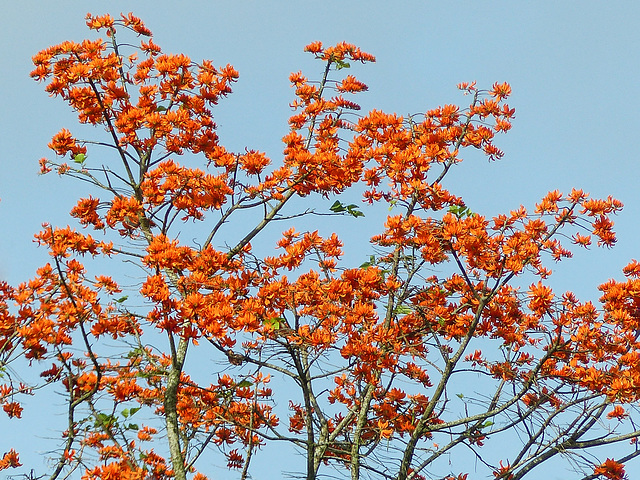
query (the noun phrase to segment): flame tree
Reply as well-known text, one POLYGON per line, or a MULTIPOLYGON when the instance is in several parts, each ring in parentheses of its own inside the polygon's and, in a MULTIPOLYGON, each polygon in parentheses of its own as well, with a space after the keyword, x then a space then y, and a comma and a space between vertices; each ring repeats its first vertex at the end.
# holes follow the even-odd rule
MULTIPOLYGON (((41 159, 41 169, 83 181, 89 187, 70 212, 82 228, 46 226, 35 237, 52 257, 29 281, 16 287, 0 284, 0 400, 8 417, 21 417, 21 395, 38 394, 37 386, 52 385, 66 397, 67 423, 49 478, 65 478, 75 471, 85 479, 204 479, 203 463, 227 463, 243 480, 249 477, 252 459, 264 444, 292 445, 303 454, 306 480, 328 473, 352 479, 466 479, 472 463, 480 476, 514 480, 532 476, 540 464, 560 456, 586 479, 624 479, 624 464, 640 453, 636 446, 640 379, 639 265, 634 260, 624 270, 627 280, 604 283, 599 306, 549 288, 550 264, 572 255, 569 246, 614 245, 611 216, 623 207, 615 198, 593 199, 580 190, 550 193, 536 205, 486 219, 445 187, 447 174, 461 162, 463 151, 480 150, 491 160, 502 157, 493 135, 508 131, 515 111, 505 103, 510 85, 496 83, 487 91, 470 84, 458 85, 471 101, 465 108, 447 105, 407 118, 375 110, 363 115, 350 97, 368 87, 345 71, 350 62, 373 62, 374 57, 345 42, 327 48, 317 41, 304 48, 325 65, 317 82, 297 72, 289 76, 296 93, 282 157, 275 162, 259 151, 230 152, 220 144, 211 111, 238 78, 235 68, 163 53, 141 20, 130 14, 117 18, 87 15, 87 25, 105 37, 53 46, 35 55, 32 77, 71 106, 81 123, 103 127, 107 136, 83 141, 64 128, 49 143, 57 159, 41 159), (315 214, 313 200, 336 197, 354 186, 368 204, 391 210, 383 226, 370 240, 370 259, 359 267, 345 265, 340 237, 295 229, 298 217, 315 214), (274 248, 253 248, 270 224, 286 225, 274 248), (37 370, 42 382, 20 383, 25 371, 37 370), (138 284, 122 273, 124 264, 137 266, 138 284), (137 47, 116 37, 123 34, 142 38, 137 47), (195 232, 192 243, 179 238, 182 231, 195 232)), ((363 216, 357 206, 337 200, 326 214, 363 216)), ((18 453, 11 449, 0 461, 0 469, 20 466, 18 453)))

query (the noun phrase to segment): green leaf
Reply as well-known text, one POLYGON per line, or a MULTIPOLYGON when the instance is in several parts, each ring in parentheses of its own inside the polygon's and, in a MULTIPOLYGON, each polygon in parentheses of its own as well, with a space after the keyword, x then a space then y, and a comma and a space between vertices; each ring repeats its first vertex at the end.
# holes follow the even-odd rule
POLYGON ((332 206, 330 208, 331 211, 337 213, 341 213, 347 210, 346 209, 346 208, 340 201, 336 200, 332 206))
POLYGON ((461 205, 453 205, 449 207, 448 211, 453 214, 457 216, 459 218, 470 217, 474 215, 475 215, 467 206, 461 205))
POLYGON ((128 409, 124 409, 122 412, 122 414, 124 418, 129 418, 127 417, 132 416, 136 413, 142 408, 140 407, 133 407, 135 408, 128 409))
POLYGON ((74 162, 80 164, 84 163, 87 157, 85 154, 81 153, 77 154, 73 157, 74 162))
POLYGON ((167 108, 163 106, 157 106, 156 111, 158 112, 162 112, 167 110, 167 108))
POLYGON ((139 426, 138 424, 130 423, 124 427, 127 429, 130 430, 139 430, 139 426))
POLYGON ((249 387, 253 385, 253 383, 248 380, 244 380, 235 385, 238 388, 245 388, 249 387))
POLYGON ((369 260, 360 265, 359 269, 360 268, 366 269, 376 264, 376 260, 375 255, 371 255, 369 258, 369 260))
POLYGON ((142 356, 145 353, 143 348, 137 347, 128 352, 127 357, 128 358, 134 358, 142 356))
POLYGON ((347 213, 355 217, 355 218, 360 217, 365 217, 364 213, 360 211, 358 206, 354 204, 351 204, 346 207, 347 211, 347 213))
POLYGON ((346 213, 356 218, 359 217, 365 217, 364 213, 359 210, 359 206, 355 204, 344 205, 340 201, 336 200, 330 208, 331 211, 335 213, 346 213))
POLYGON ((110 428, 117 425, 117 419, 113 415, 109 415, 102 413, 98 413, 95 418, 94 425, 96 427, 110 428))
POLYGON ((350 64, 349 63, 342 60, 335 59, 334 62, 336 66, 336 70, 340 70, 344 68, 350 68, 350 64))
POLYGON ((278 330, 280 328, 281 324, 285 322, 285 319, 282 317, 276 317, 272 318, 264 319, 263 322, 266 325, 270 325, 274 330, 278 330))
POLYGON ((412 313, 412 308, 406 305, 399 305, 394 309, 394 313, 398 315, 404 315, 412 313))

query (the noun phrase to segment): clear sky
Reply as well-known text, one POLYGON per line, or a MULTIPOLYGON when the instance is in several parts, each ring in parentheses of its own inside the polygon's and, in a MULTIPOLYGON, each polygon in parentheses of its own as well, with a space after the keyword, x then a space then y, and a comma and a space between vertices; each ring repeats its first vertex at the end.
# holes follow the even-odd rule
MULTIPOLYGON (((287 74, 301 69, 311 78, 319 76, 321 65, 302 52, 303 46, 318 39, 328 44, 346 40, 377 56, 377 63, 355 68, 353 73, 371 87, 357 99, 365 111, 375 108, 402 114, 422 112, 441 104, 467 102, 456 88, 457 82, 477 80, 479 88, 489 88, 495 81, 511 83, 514 92, 508 103, 517 110, 513 130, 496 141, 505 152, 505 159, 491 164, 477 157, 454 172, 453 179, 472 210, 488 216, 523 205, 530 207, 549 190, 581 188, 596 196, 613 195, 626 205, 615 224, 620 239, 615 249, 584 252, 558 266, 556 284, 561 291, 571 289, 584 298, 597 298, 596 286, 612 277, 621 278, 620 270, 632 258, 639 258, 640 202, 638 148, 640 3, 632 1, 429 1, 347 0, 193 1, 27 1, 3 3, 0 19, 0 166, 0 278, 15 284, 32 276, 36 268, 46 261, 46 252, 32 244, 32 236, 44 221, 63 226, 71 221, 67 214, 79 194, 77 183, 53 175, 38 176, 38 158, 50 155, 46 146, 53 134, 63 127, 82 133, 69 109, 59 99, 49 99, 42 86, 30 79, 31 56, 46 46, 91 35, 83 23, 86 12, 117 14, 132 11, 154 32, 154 39, 166 52, 185 53, 195 60, 212 59, 215 65, 233 64, 241 74, 233 94, 215 111, 222 142, 229 150, 259 149, 279 159, 292 97, 287 74)), ((33 449, 32 432, 38 430, 43 452, 56 445, 44 439, 57 436, 38 412, 26 411, 23 421, 0 421, 0 453, 12 446, 23 450, 22 460, 37 463, 41 458, 28 455, 27 448, 33 449), (10 427, 18 436, 4 434, 10 427)))

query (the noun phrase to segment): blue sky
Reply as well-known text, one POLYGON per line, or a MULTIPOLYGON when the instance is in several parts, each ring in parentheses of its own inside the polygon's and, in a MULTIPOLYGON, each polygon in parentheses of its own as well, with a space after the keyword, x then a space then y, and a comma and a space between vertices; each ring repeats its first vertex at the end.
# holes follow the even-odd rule
MULTIPOLYGON (((513 130, 496 142, 506 152, 503 160, 492 163, 473 156, 451 176, 456 193, 462 194, 473 211, 489 216, 524 205, 530 207, 549 190, 569 191, 574 185, 596 196, 614 195, 626 205, 616 224, 619 240, 615 249, 582 252, 557 267, 556 284, 560 291, 571 289, 584 298, 597 298, 596 286, 612 277, 621 278, 620 270, 631 258, 638 257, 640 205, 638 146, 640 7, 637 2, 565 1, 322 1, 109 1, 54 1, 4 2, 0 26, 0 143, 2 147, 0 183, 0 278, 15 284, 32 276, 36 268, 46 261, 46 252, 32 244, 32 237, 43 222, 67 225, 69 208, 82 193, 77 184, 52 174, 38 177, 38 158, 49 155, 46 143, 62 126, 89 136, 89 130, 77 128, 74 116, 59 99, 49 99, 42 87, 29 78, 31 56, 45 47, 68 39, 79 40, 90 34, 84 24, 85 13, 135 12, 154 33, 154 40, 167 52, 183 52, 195 60, 212 59, 215 65, 233 64, 241 74, 233 94, 215 111, 222 141, 230 150, 259 149, 278 159, 282 149, 280 139, 286 132, 292 94, 287 78, 290 72, 301 70, 310 77, 319 76, 320 64, 302 52, 303 46, 318 39, 328 44, 346 40, 377 56, 377 63, 355 67, 353 73, 369 85, 369 91, 358 98, 365 111, 375 108, 402 114, 421 112, 444 103, 463 103, 467 100, 456 88, 456 83, 475 80, 482 89, 506 80, 514 88, 509 104, 517 109, 513 130)), ((22 423, 0 419, 0 430, 19 429, 17 448, 28 446, 35 424, 47 418, 28 410, 22 423)), ((57 436, 46 424, 38 426, 44 451, 55 446, 43 438, 57 436)), ((0 437, 0 453, 10 447, 8 435, 0 437)), ((41 461, 24 451, 22 460, 41 461)))

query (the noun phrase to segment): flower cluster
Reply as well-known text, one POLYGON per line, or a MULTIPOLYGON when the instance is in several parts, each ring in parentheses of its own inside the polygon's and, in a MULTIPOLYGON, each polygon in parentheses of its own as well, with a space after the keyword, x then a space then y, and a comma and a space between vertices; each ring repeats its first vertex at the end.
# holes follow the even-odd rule
MULTIPOLYGON (((503 157, 495 137, 510 130, 515 111, 505 102, 512 91, 508 83, 496 83, 484 91, 471 82, 458 85, 471 100, 465 106, 445 105, 405 117, 376 110, 364 114, 350 96, 367 91, 367 84, 344 72, 354 62, 374 62, 375 57, 346 42, 327 47, 317 41, 304 48, 325 64, 321 81, 313 82, 299 71, 289 77, 295 95, 281 162, 256 149, 233 153, 220 144, 212 111, 239 76, 233 67, 162 52, 141 20, 131 14, 118 17, 87 15, 87 26, 107 38, 58 44, 34 55, 33 79, 45 82, 46 91, 67 101, 81 122, 104 127, 107 141, 82 141, 63 128, 48 145, 61 160, 40 160, 42 174, 51 170, 87 181, 102 193, 81 197, 70 212, 82 227, 92 227, 104 240, 73 228, 44 226, 35 238, 52 256, 31 280, 14 288, 0 282, 0 367, 23 357, 37 370, 42 383, 56 384, 69 405, 56 474, 82 467, 86 479, 207 478, 195 468, 207 447, 217 447, 229 468, 248 469, 254 451, 272 439, 287 440, 308 454, 307 478, 316 478, 325 463, 345 466, 356 479, 362 467, 397 479, 417 478, 460 445, 473 450, 496 478, 511 478, 534 467, 539 458, 575 447, 586 419, 609 424, 593 446, 640 437, 640 432, 618 435, 619 428, 634 428, 632 404, 640 400, 640 263, 633 261, 623 270, 627 279, 601 284, 601 308, 551 288, 551 264, 572 256, 571 246, 614 246, 613 217, 623 205, 612 197, 597 200, 580 190, 550 192, 531 210, 523 206, 491 218, 476 212, 444 184, 447 176, 470 151, 494 161, 503 157), (329 198, 352 187, 372 206, 381 204, 391 211, 369 241, 374 254, 358 268, 346 264, 343 241, 337 233, 294 228, 298 218, 312 214, 362 216, 356 205, 345 206, 338 200, 329 212, 299 207, 313 195, 329 198), (510 425, 526 438, 514 463, 477 453, 505 430, 493 424, 510 425), (290 411, 283 425, 273 406, 279 398, 268 371, 299 389, 299 399, 288 396, 290 411), (88 150, 107 145, 114 155, 98 166, 88 150), (268 240, 267 227, 285 219, 290 224, 276 240, 268 240), (142 38, 137 47, 117 40, 122 32, 142 38), (474 381, 487 381, 490 397, 478 396, 474 381), (113 256, 126 262, 108 273, 113 256), (542 424, 555 431, 548 440, 542 424), (386 462, 398 450, 397 462, 386 462), (133 263, 134 273, 121 271, 133 263)), ((20 396, 36 392, 8 375, 0 386, 0 405, 9 418, 21 418, 20 396)), ((594 461, 594 475, 619 480, 626 476, 621 460, 594 461)), ((20 465, 13 449, 0 458, 0 470, 20 465)), ((468 474, 445 474, 439 478, 464 480, 468 474)))

